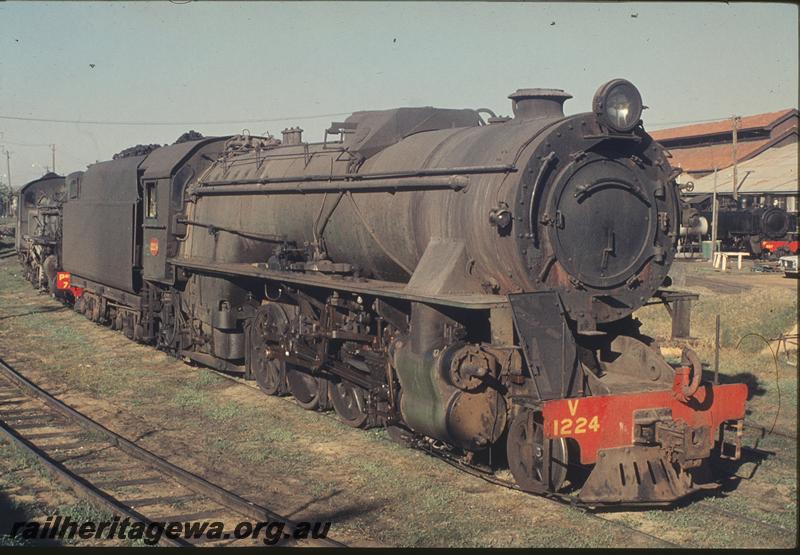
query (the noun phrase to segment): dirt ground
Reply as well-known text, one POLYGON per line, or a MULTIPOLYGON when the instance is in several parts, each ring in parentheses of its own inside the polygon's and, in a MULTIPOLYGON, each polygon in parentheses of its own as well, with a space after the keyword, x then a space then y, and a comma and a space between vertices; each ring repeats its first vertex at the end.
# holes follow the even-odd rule
MULTIPOLYGON (((442 462, 391 442, 382 430, 358 431, 341 424, 333 415, 306 412, 289 399, 270 397, 201 368, 193 367, 95 324, 35 291, 20 278, 14 257, 0 260, 0 355, 21 372, 79 410, 169 460, 293 519, 333 521, 330 536, 351 545, 563 547, 649 547, 677 545, 691 547, 790 547, 796 545, 796 441, 774 435, 759 439, 749 432, 747 442, 776 455, 753 459, 738 467, 725 494, 673 509, 603 514, 598 518, 544 499, 495 486, 461 472, 442 462)), ((751 417, 768 424, 774 414, 774 368, 760 358, 761 346, 746 344, 751 350, 739 355, 732 345, 743 328, 731 324, 723 351, 724 375, 732 381, 747 374, 755 385, 751 417)), ((760 294, 772 291, 758 285, 734 295, 711 292, 705 310, 728 306, 735 301, 775 311, 772 316, 753 320, 754 325, 787 320, 780 303, 797 304, 791 290, 783 287, 786 296, 765 304, 760 294)), ((779 367, 782 402, 781 427, 788 428, 792 409, 796 421, 796 374, 779 367)), ((696 313, 693 323, 698 352, 708 361, 708 316, 696 313)), ((657 307, 648 307, 638 316, 659 336, 669 329, 657 307)), ((3 495, 13 499, 16 492, 0 482, 3 495)))

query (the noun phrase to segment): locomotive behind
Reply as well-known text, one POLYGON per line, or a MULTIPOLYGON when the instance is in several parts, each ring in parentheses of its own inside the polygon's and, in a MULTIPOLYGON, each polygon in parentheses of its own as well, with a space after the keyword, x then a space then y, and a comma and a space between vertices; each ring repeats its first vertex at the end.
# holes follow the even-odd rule
MULTIPOLYGON (((776 206, 741 206, 730 198, 723 197, 717 212, 717 239, 721 242, 722 250, 747 252, 756 257, 764 257, 772 255, 780 256, 792 252, 797 252, 798 226, 797 215, 776 206)), ((687 197, 686 202, 687 208, 709 223, 697 234, 710 239, 713 214, 711 203, 711 194, 697 197, 687 197)), ((690 241, 695 232, 693 231, 687 234, 690 241)))
POLYGON ((28 183, 21 188, 18 194, 15 247, 24 270, 24 277, 39 289, 55 293, 57 289, 55 285, 56 273, 60 267, 61 233, 61 207, 64 201, 65 178, 50 171, 40 178, 28 183))
POLYGON ((716 385, 703 381, 700 360, 688 349, 679 368, 668 365, 651 338, 642 335, 633 313, 662 291, 675 251, 682 221, 675 176, 662 149, 641 127, 641 95, 630 82, 618 78, 598 88, 591 111, 565 117, 562 104, 571 96, 556 89, 521 89, 510 95, 514 117, 483 120, 477 110, 424 107, 358 112, 329 128, 322 143, 305 143, 300 128, 285 129, 282 139, 243 136, 194 140, 94 165, 67 178, 67 198, 63 208, 63 262, 59 285, 75 297, 75 310, 176 355, 254 379, 268 395, 292 395, 304 409, 334 410, 344 422, 356 427, 386 426, 393 438, 442 453, 474 466, 493 466, 504 457, 519 487, 542 494, 580 486, 579 501, 589 504, 667 504, 698 490, 712 458, 725 451, 724 429, 743 422, 747 389, 744 384, 716 385), (581 470, 590 470, 583 484, 577 480, 581 470))

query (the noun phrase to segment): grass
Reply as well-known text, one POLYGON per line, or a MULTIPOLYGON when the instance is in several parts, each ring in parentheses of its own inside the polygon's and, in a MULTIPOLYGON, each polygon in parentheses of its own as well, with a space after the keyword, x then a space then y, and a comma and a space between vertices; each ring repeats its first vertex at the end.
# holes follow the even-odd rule
POLYGON ((6 471, 13 473, 23 470, 28 470, 33 472, 40 477, 50 479, 50 473, 40 462, 35 455, 13 444, 3 442, 0 446, 0 454, 9 467, 6 471))
MULTIPOLYGON (((692 335, 698 337, 700 346, 714 349, 715 315, 720 314, 720 343, 722 347, 735 347, 737 342, 746 334, 756 332, 768 338, 776 337, 781 333, 787 333, 797 321, 797 293, 788 289, 779 288, 759 289, 755 288, 735 295, 701 295, 699 300, 694 303, 692 309, 692 335)), ((643 307, 635 313, 643 323, 642 331, 655 337, 668 338, 670 333, 670 319, 665 309, 658 305, 643 307)), ((761 350, 765 344, 747 341, 741 347, 747 352, 756 352, 761 350)))
POLYGON ((205 391, 199 390, 191 385, 185 385, 178 389, 171 401, 176 407, 183 409, 189 409, 201 407, 208 403, 208 399, 205 391))
MULTIPOLYGON (((735 348, 738 341, 747 334, 758 333, 768 338, 775 338, 781 333, 787 333, 797 321, 797 293, 787 289, 770 288, 768 289, 754 289, 735 295, 701 295, 700 299, 694 303, 692 311, 692 335, 699 339, 698 346, 704 349, 713 349, 715 332, 715 315, 719 314, 721 319, 721 348, 735 348)), ((635 314, 643 323, 642 332, 663 339, 669 337, 671 322, 668 314, 662 306, 652 305, 641 309, 635 314)), ((749 353, 761 351, 765 345, 754 340, 745 340, 742 345, 742 350, 749 353)))
POLYGON ((210 403, 210 406, 204 406, 203 409, 204 414, 213 420, 222 423, 239 423, 246 422, 249 413, 255 412, 249 407, 245 407, 236 402, 229 401, 221 404, 210 403))
POLYGON ((322 481, 318 482, 314 482, 310 488, 310 493, 316 498, 326 498, 330 496, 336 492, 339 488, 338 484, 331 482, 322 481))
POLYGON ((64 506, 58 509, 58 514, 70 518, 74 521, 83 522, 94 522, 109 521, 113 518, 113 514, 104 508, 100 508, 84 500, 81 500, 74 504, 64 506))
MULTIPOLYGON (((760 540, 765 532, 775 534, 774 530, 768 528, 758 523, 747 520, 735 519, 726 514, 710 511, 699 505, 691 505, 679 509, 664 511, 652 511, 649 516, 651 520, 669 530, 682 531, 697 531, 697 538, 692 547, 711 548, 750 547, 763 547, 760 540)), ((785 537, 773 537, 777 544, 783 547, 791 547, 793 543, 793 534, 785 537)))
POLYGON ((797 505, 794 503, 786 503, 782 507, 769 510, 764 509, 756 506, 748 500, 735 496, 728 496, 709 500, 710 503, 723 509, 774 525, 790 530, 796 525, 797 519, 797 505))
POLYGON ((209 371, 204 371, 197 376, 187 379, 187 383, 180 387, 170 401, 173 406, 186 412, 191 419, 208 420, 215 424, 202 434, 203 440, 214 453, 225 456, 236 454, 251 463, 269 463, 276 470, 287 473, 296 472, 298 465, 308 463, 308 455, 293 445, 295 434, 275 421, 281 418, 264 407, 256 407, 231 400, 220 402, 213 392, 213 386, 220 382, 208 378, 209 371), (246 438, 238 442, 230 438, 234 435, 242 435, 246 438), (259 441, 250 441, 255 436, 259 441))
POLYGON ((197 373, 194 382, 197 386, 205 387, 206 386, 215 386, 225 381, 225 379, 213 372, 206 369, 200 369, 197 373))
MULTIPOLYGON (((786 362, 785 357, 779 359, 777 377, 774 360, 763 341, 747 334, 757 333, 769 340, 789 331, 797 322, 797 293, 788 289, 778 288, 754 289, 733 295, 702 295, 693 307, 692 335, 697 338, 691 345, 705 363, 714 363, 715 314, 721 315, 720 352, 720 373, 730 381, 745 381, 750 388, 749 417, 763 425, 771 424, 778 406, 778 389, 780 389, 780 403, 781 411, 778 427, 796 434, 797 426, 797 383, 796 366, 786 362)), ((642 332, 669 344, 671 325, 667 311, 662 306, 648 306, 637 311, 636 315, 643 323, 642 332)))

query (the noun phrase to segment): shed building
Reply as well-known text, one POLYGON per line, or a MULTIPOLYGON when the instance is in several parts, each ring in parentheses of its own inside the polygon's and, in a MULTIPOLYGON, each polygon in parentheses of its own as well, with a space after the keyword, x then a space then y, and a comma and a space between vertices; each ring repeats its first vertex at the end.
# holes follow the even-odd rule
MULTIPOLYGON (((737 170, 739 183, 737 191, 745 205, 779 206, 790 212, 798 212, 798 144, 795 143, 769 149, 739 164, 737 170)), ((732 166, 723 170, 693 180, 694 188, 690 195, 707 195, 716 191, 718 195, 733 196, 733 170, 732 166)))

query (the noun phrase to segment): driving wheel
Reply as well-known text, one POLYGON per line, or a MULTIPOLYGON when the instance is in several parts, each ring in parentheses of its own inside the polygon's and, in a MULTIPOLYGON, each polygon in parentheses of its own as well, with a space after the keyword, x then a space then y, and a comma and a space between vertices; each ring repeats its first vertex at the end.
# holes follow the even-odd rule
POLYGON ((285 365, 283 362, 272 359, 262 355, 256 362, 253 369, 256 381, 263 392, 268 395, 287 395, 285 365))
POLYGON ((309 370, 303 368, 292 366, 287 366, 286 371, 286 378, 288 386, 288 390, 300 406, 308 410, 323 410, 327 408, 327 386, 327 382, 323 379, 311 375, 309 370))
POLYGON ((362 388, 341 380, 337 382, 330 384, 329 393, 331 402, 335 411, 342 421, 350 426, 357 428, 367 427, 368 419, 368 415, 366 406, 367 396, 367 392, 362 388))

